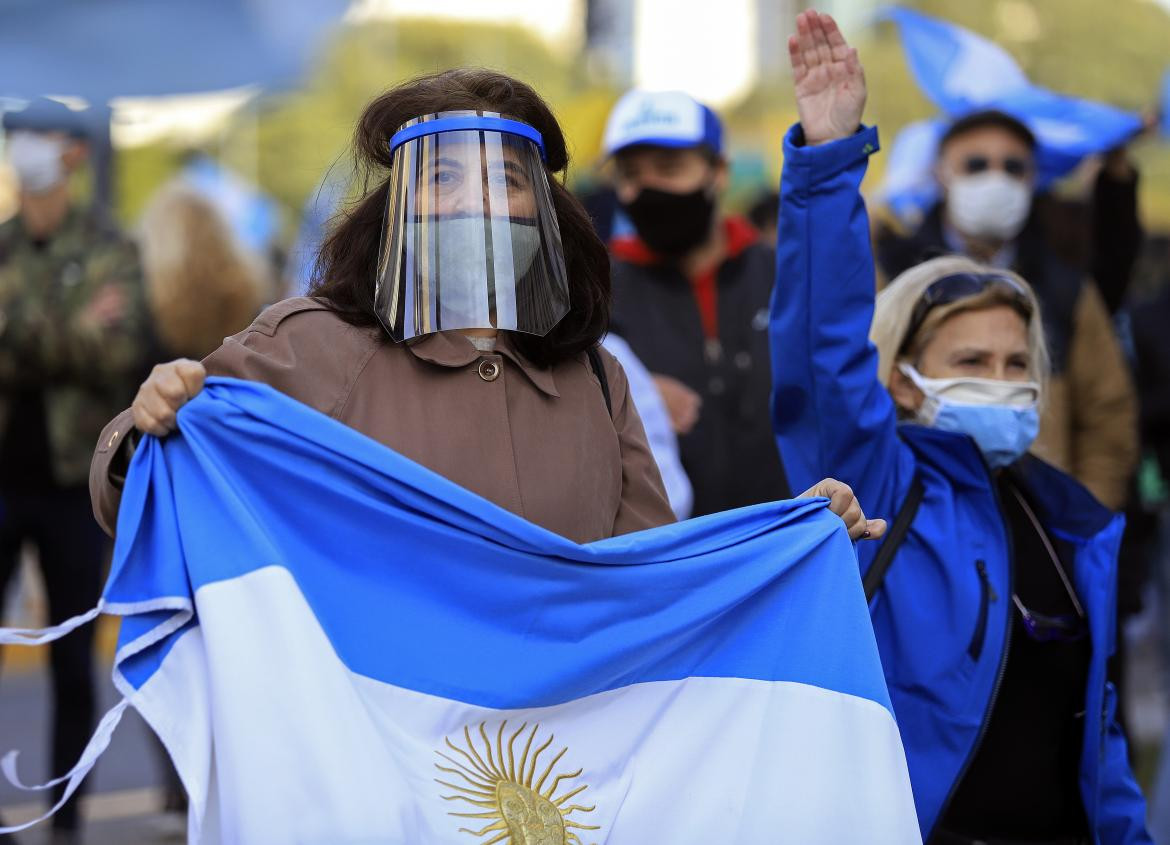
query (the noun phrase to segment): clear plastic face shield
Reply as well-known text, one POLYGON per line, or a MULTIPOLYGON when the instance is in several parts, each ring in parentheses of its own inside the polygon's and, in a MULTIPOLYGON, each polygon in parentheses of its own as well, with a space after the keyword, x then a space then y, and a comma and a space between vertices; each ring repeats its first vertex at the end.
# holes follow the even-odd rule
POLYGON ((406 123, 392 138, 391 174, 377 269, 375 305, 381 323, 396 341, 451 329, 499 329, 545 336, 569 311, 569 292, 559 228, 543 163, 543 141, 533 127, 486 112, 458 111, 423 116, 406 123))

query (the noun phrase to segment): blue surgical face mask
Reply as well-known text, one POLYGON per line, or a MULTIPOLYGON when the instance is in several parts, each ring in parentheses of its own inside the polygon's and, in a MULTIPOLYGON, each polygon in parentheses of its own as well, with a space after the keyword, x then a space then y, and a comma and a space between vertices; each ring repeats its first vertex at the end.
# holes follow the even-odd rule
POLYGON ((924 401, 916 413, 916 420, 924 425, 944 430, 965 434, 973 438, 991 469, 1000 469, 1012 463, 1026 453, 1036 437, 1039 429, 1038 403, 1040 390, 1038 383, 966 378, 930 379, 924 377, 908 364, 900 363, 898 369, 924 393, 924 401))

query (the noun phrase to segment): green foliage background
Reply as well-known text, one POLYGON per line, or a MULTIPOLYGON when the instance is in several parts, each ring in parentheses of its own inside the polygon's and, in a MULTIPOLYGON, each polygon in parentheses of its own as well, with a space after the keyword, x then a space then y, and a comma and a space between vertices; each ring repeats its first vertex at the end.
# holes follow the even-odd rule
MULTIPOLYGON (((620 91, 589 73, 581 56, 574 51, 558 51, 521 28, 416 20, 351 25, 334 38, 300 90, 266 97, 236 120, 215 152, 244 173, 256 173, 263 188, 284 205, 290 239, 301 207, 330 166, 353 172, 345 151, 355 122, 366 103, 383 90, 414 75, 460 65, 479 65, 497 68, 532 83, 555 108, 570 141, 576 165, 571 177, 588 179, 597 156, 605 117, 620 91)), ((1064 93, 1092 98, 1133 110, 1149 109, 1156 101, 1160 76, 1170 62, 1170 15, 1149 0, 919 0, 907 4, 995 39, 1016 58, 1033 81, 1064 93)), ((796 116, 788 79, 763 79, 743 101, 724 111, 735 166, 732 201, 740 201, 779 177, 781 135, 796 116)), ((934 114, 908 73, 895 27, 883 23, 853 35, 864 62, 871 94, 867 118, 879 125, 887 144, 906 123, 934 114)), ((181 151, 162 144, 127 151, 119 165, 120 213, 127 221, 135 219, 149 195, 178 164, 181 151)), ((1145 220, 1153 228, 1170 228, 1170 143, 1165 139, 1141 139, 1133 148, 1142 173, 1142 198, 1145 220)), ((875 184, 885 163, 877 155, 869 183, 875 184)))

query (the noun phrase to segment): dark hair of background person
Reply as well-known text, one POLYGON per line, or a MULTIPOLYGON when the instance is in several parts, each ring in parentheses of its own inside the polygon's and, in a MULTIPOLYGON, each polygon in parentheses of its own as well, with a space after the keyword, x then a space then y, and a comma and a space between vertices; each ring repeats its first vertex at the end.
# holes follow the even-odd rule
POLYGON ((985 128, 997 128, 1005 131, 1014 136, 1027 146, 1029 150, 1035 152, 1037 145, 1036 137, 1024 123, 1008 114, 998 110, 981 110, 960 118, 950 125, 939 141, 940 152, 955 138, 972 131, 985 128))
POLYGON ((354 157, 365 188, 363 197, 338 217, 320 249, 309 295, 325 300, 344 320, 358 326, 375 326, 375 275, 387 195, 391 160, 389 141, 395 131, 412 118, 444 111, 463 110, 494 111, 532 126, 541 133, 545 145, 551 195, 561 234, 570 294, 570 312, 544 337, 517 332, 512 335, 514 346, 532 362, 545 366, 564 360, 597 344, 608 329, 611 303, 610 262, 605 246, 596 233, 586 211, 562 184, 568 161, 565 137, 550 108, 531 86, 495 71, 475 68, 461 68, 419 77, 385 92, 370 103, 359 120, 354 139, 354 157))
POLYGON ((778 192, 766 187, 760 191, 747 210, 747 218, 757 230, 762 230, 775 227, 778 222, 780 198, 778 192))

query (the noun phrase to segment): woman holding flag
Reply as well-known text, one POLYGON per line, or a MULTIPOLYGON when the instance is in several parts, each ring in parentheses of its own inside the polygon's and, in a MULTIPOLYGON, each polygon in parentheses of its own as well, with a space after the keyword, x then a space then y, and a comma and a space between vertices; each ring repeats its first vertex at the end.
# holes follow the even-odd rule
MULTIPOLYGON (((323 247, 314 296, 280 302, 204 360, 161 364, 103 434, 90 472, 95 511, 106 530, 120 529, 111 578, 99 607, 51 630, 0 632, 0 642, 42 643, 59 637, 102 612, 125 615, 113 676, 124 697, 108 712, 76 767, 53 781, 74 790, 92 767, 128 706, 141 711, 171 754, 190 794, 191 841, 455 842, 471 817, 491 840, 582 842, 573 831, 611 828, 604 841, 649 842, 667 825, 666 840, 771 842, 781 821, 798 831, 882 832, 876 841, 903 843, 917 834, 905 762, 855 575, 852 548, 820 502, 767 504, 614 543, 581 544, 674 521, 621 368, 597 347, 609 314, 609 260, 585 213, 556 177, 566 166, 565 141, 549 109, 528 86, 488 70, 454 70, 405 83, 372 102, 357 128, 358 159, 377 175, 370 191, 341 219, 323 247), (493 767, 465 771, 473 799, 447 784, 447 751, 476 759, 475 728, 493 767), (583 771, 554 770, 569 745, 536 764, 555 739, 577 730, 573 753, 596 760, 590 782, 569 786, 583 771), (786 807, 770 800, 796 782, 812 794, 786 807), (680 815, 670 804, 689 794, 709 796, 680 815), (203 392, 206 374, 266 384, 216 384, 203 392), (598 803, 568 802, 587 787, 598 803), (598 811, 597 823, 568 817, 598 811)), ((829 480, 808 492, 827 496, 853 538, 882 536, 884 522, 866 520, 849 488, 829 480)))
POLYGON ((794 482, 830 472, 852 483, 868 506, 897 517, 885 545, 861 551, 862 567, 885 674, 907 754, 921 829, 928 843, 1147 843, 1143 800, 1128 765, 1125 743, 1115 720, 1115 692, 1105 679, 1105 663, 1113 650, 1116 558, 1123 523, 1067 475, 1026 454, 1034 438, 1048 370, 1039 306, 1031 287, 1015 274, 956 258, 938 258, 903 273, 877 298, 867 215, 859 190, 868 155, 877 150, 876 131, 860 125, 866 94, 862 68, 830 17, 805 11, 789 44, 801 121, 786 137, 779 234, 778 279, 772 307, 775 428, 785 464, 794 482))
MULTIPOLYGON (((200 390, 207 374, 264 382, 363 433, 502 507, 570 539, 585 543, 674 521, 621 368, 598 344, 607 328, 610 302, 609 258, 586 213, 557 178, 567 167, 566 141, 551 111, 531 87, 499 73, 459 68, 410 81, 383 94, 364 111, 355 136, 356 157, 373 188, 337 221, 319 256, 319 278, 308 297, 286 300, 270 308, 201 363, 181 360, 155 367, 130 409, 111 422, 101 437, 91 470, 91 492, 98 521, 113 534, 123 480, 138 435, 164 436, 175 427, 177 410, 200 390)), ((826 495, 855 538, 882 535, 884 522, 866 520, 848 487, 826 480, 805 495, 826 495)))

